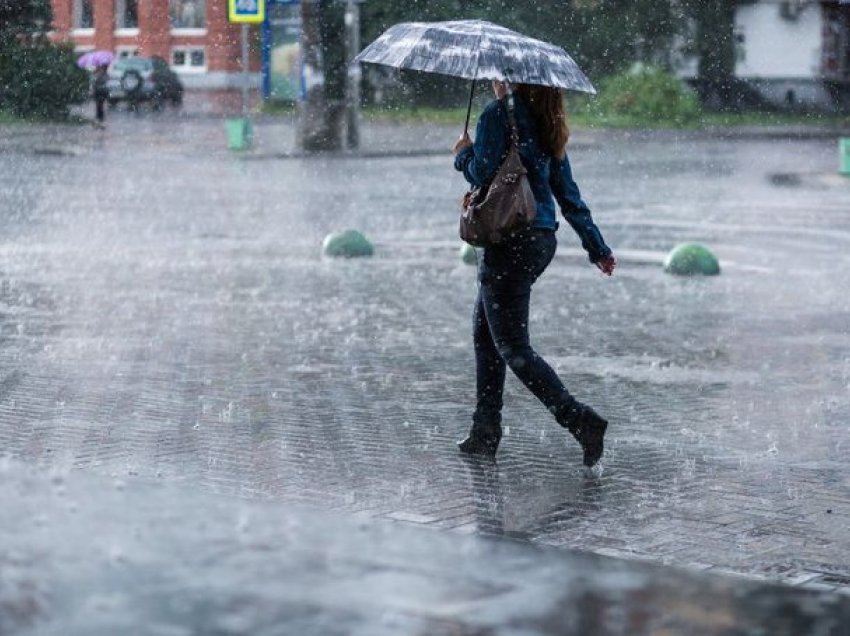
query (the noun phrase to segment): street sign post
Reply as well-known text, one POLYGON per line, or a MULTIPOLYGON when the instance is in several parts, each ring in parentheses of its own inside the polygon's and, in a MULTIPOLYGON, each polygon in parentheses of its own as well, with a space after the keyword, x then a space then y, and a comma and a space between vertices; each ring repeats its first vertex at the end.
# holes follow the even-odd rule
POLYGON ((228 0, 228 13, 229 21, 233 23, 261 23, 265 20, 266 8, 266 4, 265 0, 228 0))
POLYGON ((266 14, 266 0, 228 0, 228 17, 230 22, 241 24, 242 105, 242 119, 232 121, 231 130, 242 131, 236 135, 231 135, 230 147, 234 149, 246 149, 251 146, 253 137, 251 125, 248 118, 249 64, 249 53, 248 32, 249 24, 256 23, 264 23, 266 14))

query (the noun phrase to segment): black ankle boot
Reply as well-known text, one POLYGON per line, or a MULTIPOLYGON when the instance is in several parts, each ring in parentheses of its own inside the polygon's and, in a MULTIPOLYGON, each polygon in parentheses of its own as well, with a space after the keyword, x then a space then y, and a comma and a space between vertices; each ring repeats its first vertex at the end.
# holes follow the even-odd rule
POLYGON ((575 435, 583 450, 583 462, 586 467, 593 467, 598 463, 604 453, 604 438, 608 422, 589 406, 583 405, 576 429, 575 435))
POLYGON ((472 455, 485 455, 491 457, 495 456, 500 441, 500 437, 493 436, 489 437, 481 436, 471 433, 465 438, 457 443, 459 450, 464 453, 472 455))
POLYGON ((502 436, 501 421, 500 415, 496 415, 486 418, 473 416, 473 425, 467 437, 457 443, 459 450, 466 454, 493 456, 495 455, 502 436))
POLYGON ((585 466, 592 467, 598 463, 604 451, 604 437, 608 422, 589 406, 574 400, 569 406, 561 409, 556 414, 556 418, 560 424, 569 430, 580 444, 583 451, 583 462, 585 466))

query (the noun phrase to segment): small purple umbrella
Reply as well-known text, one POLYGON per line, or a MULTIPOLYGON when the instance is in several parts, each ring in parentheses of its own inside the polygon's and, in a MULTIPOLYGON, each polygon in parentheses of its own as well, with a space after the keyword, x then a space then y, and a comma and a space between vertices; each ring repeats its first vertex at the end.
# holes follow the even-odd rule
POLYGON ((97 50, 84 53, 77 61, 77 65, 82 68, 95 68, 107 65, 114 59, 113 53, 105 50, 97 50))

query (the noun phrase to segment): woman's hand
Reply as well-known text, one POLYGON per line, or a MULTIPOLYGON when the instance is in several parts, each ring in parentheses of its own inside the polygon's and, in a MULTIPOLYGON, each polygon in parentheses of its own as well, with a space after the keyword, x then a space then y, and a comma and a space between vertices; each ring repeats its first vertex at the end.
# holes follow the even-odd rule
POLYGON ((465 148, 474 145, 467 132, 466 131, 460 137, 455 143, 452 148, 452 153, 456 154, 465 148))
POLYGON ((594 263, 598 269, 608 276, 612 275, 617 265, 617 259, 612 254, 594 263))

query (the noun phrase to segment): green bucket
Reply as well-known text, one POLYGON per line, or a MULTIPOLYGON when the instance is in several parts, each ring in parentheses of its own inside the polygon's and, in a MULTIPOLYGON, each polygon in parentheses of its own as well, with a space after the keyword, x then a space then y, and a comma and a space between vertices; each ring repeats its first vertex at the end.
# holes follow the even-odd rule
POLYGON ((246 150, 250 148, 252 144, 252 128, 250 120, 243 118, 231 119, 225 121, 228 140, 228 147, 232 150, 246 150))
POLYGON ((839 138, 839 171, 841 174, 850 176, 850 138, 839 138))

